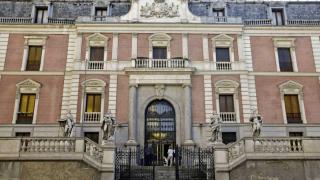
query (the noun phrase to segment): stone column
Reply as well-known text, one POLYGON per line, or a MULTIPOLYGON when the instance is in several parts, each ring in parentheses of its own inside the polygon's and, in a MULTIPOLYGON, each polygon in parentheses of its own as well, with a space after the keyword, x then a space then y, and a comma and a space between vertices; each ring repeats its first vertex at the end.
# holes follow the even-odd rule
POLYGON ((137 125, 136 119, 137 109, 136 111, 137 97, 137 84, 130 84, 129 97, 129 113, 128 117, 129 121, 128 128, 128 140, 127 145, 137 145, 136 138, 136 123, 137 125))
POLYGON ((185 138, 184 145, 194 145, 194 143, 192 139, 192 101, 191 84, 185 84, 183 85, 184 91, 184 108, 185 106, 184 113, 184 119, 185 119, 184 124, 184 128, 185 135, 184 133, 185 138))

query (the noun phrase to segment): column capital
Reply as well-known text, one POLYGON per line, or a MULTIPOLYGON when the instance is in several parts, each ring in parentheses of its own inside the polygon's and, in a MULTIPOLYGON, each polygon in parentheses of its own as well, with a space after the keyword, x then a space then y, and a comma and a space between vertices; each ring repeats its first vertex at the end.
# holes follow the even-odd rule
POLYGON ((138 86, 138 84, 136 83, 130 83, 129 86, 129 88, 133 87, 137 88, 138 86))
POLYGON ((184 88, 189 87, 191 88, 192 87, 191 83, 186 83, 182 84, 183 89, 184 88))

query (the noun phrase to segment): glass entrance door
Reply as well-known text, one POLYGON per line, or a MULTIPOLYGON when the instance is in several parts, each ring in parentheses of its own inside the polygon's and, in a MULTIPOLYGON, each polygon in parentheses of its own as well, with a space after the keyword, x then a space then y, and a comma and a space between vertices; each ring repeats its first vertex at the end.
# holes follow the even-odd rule
POLYGON ((150 163, 150 157, 152 160, 152 164, 157 165, 164 165, 164 159, 168 157, 167 153, 170 146, 173 148, 175 147, 176 139, 176 133, 175 112, 173 106, 169 102, 165 100, 155 100, 150 103, 146 110, 145 130, 145 146, 147 149, 148 154, 152 153, 151 155, 148 155, 149 161, 150 163))

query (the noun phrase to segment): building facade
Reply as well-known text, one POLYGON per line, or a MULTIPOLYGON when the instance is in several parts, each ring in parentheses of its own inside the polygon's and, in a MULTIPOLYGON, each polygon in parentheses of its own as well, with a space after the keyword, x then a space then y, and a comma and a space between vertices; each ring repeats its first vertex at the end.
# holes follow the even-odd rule
MULTIPOLYGON (((108 1, 96 0, 74 0, 31 1, 0 1, 0 136, 9 139, 15 137, 62 137, 63 131, 58 122, 70 111, 76 122, 73 137, 87 137, 98 144, 102 143, 101 123, 105 114, 109 112, 114 115, 117 123, 115 138, 115 146, 120 147, 126 145, 144 147, 153 142, 158 157, 166 156, 169 146, 185 146, 208 147, 210 134, 208 124, 213 113, 217 111, 222 121, 222 140, 226 144, 253 136, 249 119, 253 110, 257 109, 263 118, 262 138, 300 137, 311 138, 320 136, 320 2, 267 2, 159 0, 108 1)), ((233 179, 240 174, 235 171, 227 176, 233 179)), ((310 177, 319 178, 319 174, 310 170, 310 177)), ((242 179, 252 178, 249 174, 242 179)), ((260 175, 253 175, 257 180, 260 175)))

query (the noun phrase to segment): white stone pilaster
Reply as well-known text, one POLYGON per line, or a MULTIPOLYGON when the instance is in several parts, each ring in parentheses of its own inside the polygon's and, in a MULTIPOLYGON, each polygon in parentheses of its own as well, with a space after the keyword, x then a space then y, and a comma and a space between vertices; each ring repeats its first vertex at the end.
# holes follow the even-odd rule
POLYGON ((249 93, 249 88, 248 75, 240 75, 241 91, 242 106, 243 112, 243 116, 244 122, 249 122, 249 120, 251 109, 249 93))
POLYGON ((210 118, 213 112, 213 103, 212 98, 213 100, 212 87, 212 82, 211 75, 204 75, 204 85, 205 107, 205 119, 207 123, 210 122, 210 118))
POLYGON ((208 34, 203 34, 203 40, 202 38, 203 42, 203 57, 204 61, 209 61, 209 48, 208 44, 209 46, 208 38, 208 34))
POLYGON ((9 35, 9 33, 1 33, 0 36, 0 71, 3 71, 4 69, 6 55, 8 43, 9 35))
POLYGON ((69 36, 68 47, 67 56, 66 71, 70 71, 72 70, 74 65, 74 61, 76 57, 77 43, 77 34, 75 33, 70 33, 69 36))
POLYGON ((189 50, 188 52, 188 34, 183 34, 182 37, 182 49, 183 53, 182 51, 183 54, 183 58, 188 58, 189 57, 188 54, 189 50))
POLYGON ((136 84, 130 84, 129 93, 129 113, 128 117, 129 121, 128 126, 128 135, 129 135, 127 144, 130 145, 135 145, 137 144, 136 137, 136 123, 137 111, 136 107, 137 103, 137 91, 138 85, 136 84))
POLYGON ((116 106, 117 90, 117 75, 110 75, 109 88, 108 110, 109 111, 114 115, 116 114, 116 106))
POLYGON ((112 52, 112 60, 115 61, 118 59, 118 44, 119 34, 117 33, 113 33, 112 52))
POLYGON ((315 64, 316 72, 320 72, 320 35, 312 35, 311 37, 311 41, 312 45, 314 58, 315 64))
POLYGON ((67 110, 71 110, 72 115, 75 117, 76 117, 79 94, 78 92, 79 88, 80 75, 76 74, 77 75, 67 74, 66 73, 64 80, 63 95, 62 100, 61 117, 63 117, 66 113, 67 110))
POLYGON ((137 33, 132 33, 132 47, 131 58, 133 59, 137 58, 137 33))
POLYGON ((184 129, 184 134, 185 138, 184 143, 186 145, 190 145, 194 144, 192 134, 192 98, 191 85, 189 84, 185 84, 184 86, 183 84, 184 92, 184 129))
POLYGON ((244 47, 244 51, 243 53, 246 66, 246 69, 249 71, 253 71, 253 65, 252 58, 251 47, 250 36, 248 36, 244 35, 243 37, 244 47))

